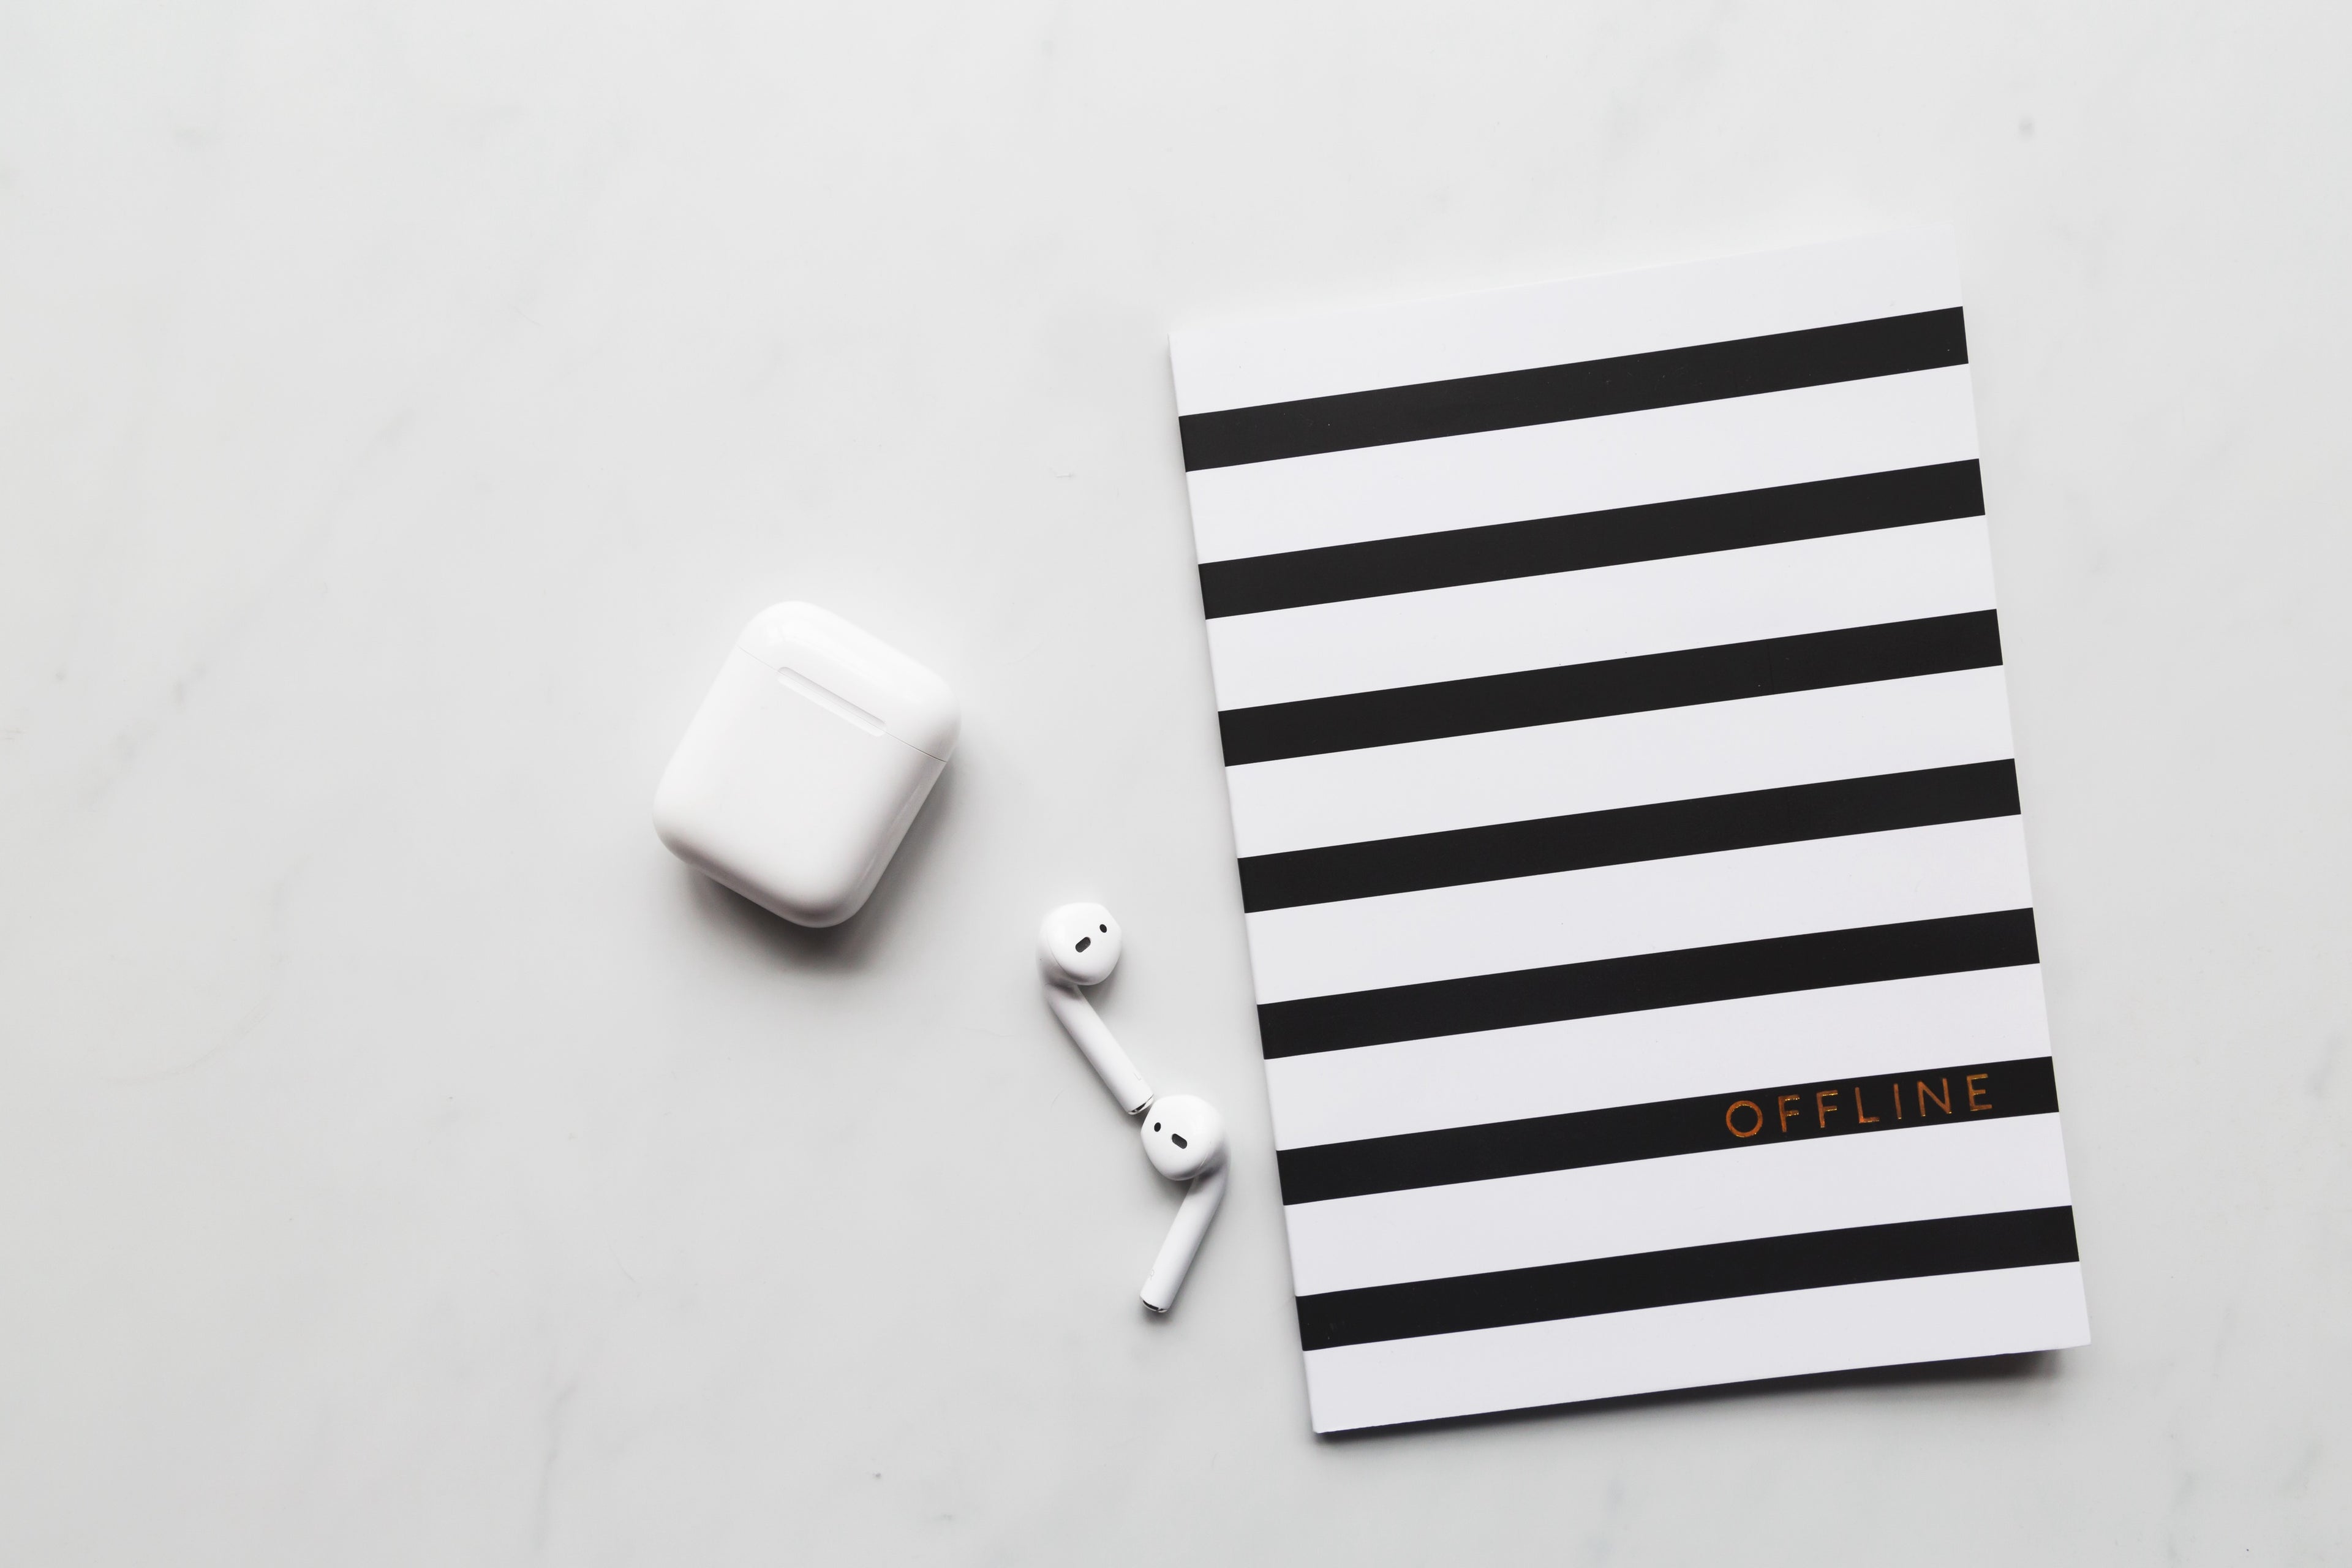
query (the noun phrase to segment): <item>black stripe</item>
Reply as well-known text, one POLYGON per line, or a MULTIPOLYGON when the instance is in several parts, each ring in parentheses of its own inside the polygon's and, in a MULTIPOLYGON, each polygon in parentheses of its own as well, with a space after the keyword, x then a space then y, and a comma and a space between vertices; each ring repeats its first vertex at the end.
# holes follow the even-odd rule
POLYGON ((1183 416, 1180 426, 1187 471, 1632 412, 1962 364, 1968 358, 1961 310, 1955 308, 1618 357, 1183 416))
POLYGON ((1748 1296, 1896 1279, 2069 1263, 2079 1258, 2070 1206, 2062 1206, 1808 1233, 1305 1296, 1297 1300, 1303 1348, 1307 1351, 1748 1296))
POLYGON ((2021 909, 1689 949, 1265 1004, 1257 1007, 1263 1053, 1269 1058, 1759 995, 2028 964, 2039 962, 2032 911, 2021 909))
POLYGON ((1205 614, 1212 618, 1703 553, 1979 516, 1985 510, 1978 463, 1972 460, 1595 511, 1202 563, 1199 568, 1205 614))
POLYGON ((2047 1056, 1999 1062, 1924 1068, 1889 1075, 1731 1091, 1678 1100, 1285 1150, 1277 1153, 1283 1202, 1291 1205, 1725 1150, 1768 1147, 1807 1139, 1925 1128, 1947 1123, 2054 1113, 2059 1109, 2050 1059, 2047 1056))
POLYGON ((1244 858, 1238 861, 1245 911, 1257 911, 1675 857, 2017 815, 2021 811, 2013 763, 2005 760, 1656 804, 1244 858))
POLYGON ((1224 760, 1227 766, 1613 715, 1989 667, 2001 662, 1996 612, 1984 611, 1224 710, 1218 715, 1224 760))

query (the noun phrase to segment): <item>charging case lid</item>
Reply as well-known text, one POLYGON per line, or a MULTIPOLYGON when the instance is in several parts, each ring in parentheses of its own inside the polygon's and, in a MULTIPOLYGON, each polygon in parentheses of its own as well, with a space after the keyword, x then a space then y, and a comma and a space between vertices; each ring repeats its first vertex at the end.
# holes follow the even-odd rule
POLYGON ((927 668, 845 620, 814 605, 795 601, 774 605, 753 618, 738 640, 739 648, 846 721, 874 733, 886 733, 944 763, 951 756, 960 731, 960 709, 949 685, 927 668))

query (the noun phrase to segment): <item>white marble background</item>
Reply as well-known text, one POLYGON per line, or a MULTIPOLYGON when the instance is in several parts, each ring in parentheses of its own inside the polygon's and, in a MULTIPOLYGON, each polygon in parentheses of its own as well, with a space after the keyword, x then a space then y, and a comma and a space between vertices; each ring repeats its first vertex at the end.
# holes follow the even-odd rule
POLYGON ((2339 1561, 2352 1546, 2347 1057, 2352 796, 2349 15, 2327 4, 1598 5, 542 3, 522 0, 0 2, 0 1561, 18 1564, 2339 1561), (1334 1443, 1307 1434, 1162 336, 1172 320, 1515 281, 1927 221, 1959 232, 2023 776, 2096 1343, 2047 1359, 1658 1400, 1334 1443), (649 831, 653 780, 738 624, 784 595, 826 603, 933 661, 967 696, 966 745, 868 913, 833 936, 798 934, 693 880, 649 831), (1131 1298, 1173 1200, 1033 994, 1026 943, 1045 904, 1090 893, 1125 914, 1131 957, 1103 1006, 1156 1076, 1220 1100, 1237 1131, 1235 1195, 1175 1317, 1146 1321, 1131 1298))

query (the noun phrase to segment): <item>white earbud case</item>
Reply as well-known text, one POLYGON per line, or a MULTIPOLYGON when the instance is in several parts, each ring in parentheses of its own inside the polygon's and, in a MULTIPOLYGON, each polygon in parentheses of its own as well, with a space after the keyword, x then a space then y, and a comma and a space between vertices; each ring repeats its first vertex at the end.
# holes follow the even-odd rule
POLYGON ((746 626, 663 774, 654 804, 655 826, 663 842, 684 861, 790 921, 820 928, 846 921, 864 905, 954 749, 961 723, 952 689, 931 670, 839 617, 808 604, 791 602, 765 609, 746 626))

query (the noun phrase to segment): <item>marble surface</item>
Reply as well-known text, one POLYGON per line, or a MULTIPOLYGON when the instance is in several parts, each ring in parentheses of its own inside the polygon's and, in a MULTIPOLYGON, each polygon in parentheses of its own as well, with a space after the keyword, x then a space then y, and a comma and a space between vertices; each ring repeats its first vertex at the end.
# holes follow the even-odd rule
POLYGON ((0 1561, 27 1564, 2340 1560, 2352 1541, 2347 1146, 2352 668, 2347 52, 2352 13, 2315 4, 1587 5, 537 4, 518 0, 55 5, 0 4, 0 1561), (1163 344, 1171 321, 1507 282, 1828 237, 1923 219, 1960 236, 2013 700, 2095 1343, 2061 1355, 1685 1395, 1338 1442, 1307 1435, 1163 344), (789 930, 686 873, 649 831, 653 781, 738 624, 787 595, 834 606, 948 672, 967 699, 966 743, 868 912, 831 934, 789 930), (1026 943, 1044 906, 1090 894, 1123 912, 1130 957, 1102 1006, 1156 1077, 1217 1100, 1236 1132, 1234 1194, 1176 1315, 1150 1321, 1132 1297, 1173 1201, 1035 997, 1026 943))

